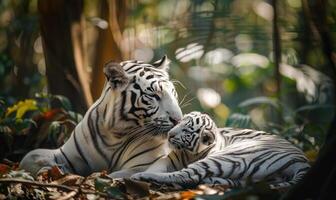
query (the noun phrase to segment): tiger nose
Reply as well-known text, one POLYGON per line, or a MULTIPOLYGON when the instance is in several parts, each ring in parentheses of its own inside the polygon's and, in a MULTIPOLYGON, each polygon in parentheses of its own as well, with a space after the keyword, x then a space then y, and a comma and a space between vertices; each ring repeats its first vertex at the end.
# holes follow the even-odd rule
POLYGON ((172 112, 166 111, 166 112, 168 116, 169 121, 175 126, 176 125, 177 125, 182 118, 182 113, 178 112, 172 112))
POLYGON ((179 120, 171 117, 169 117, 169 120, 172 122, 174 126, 178 124, 179 120))

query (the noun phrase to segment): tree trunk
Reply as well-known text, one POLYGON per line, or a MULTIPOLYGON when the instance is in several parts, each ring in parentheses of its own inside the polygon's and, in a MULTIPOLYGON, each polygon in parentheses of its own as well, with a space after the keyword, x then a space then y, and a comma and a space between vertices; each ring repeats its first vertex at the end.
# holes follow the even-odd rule
POLYGON ((107 3, 106 1, 102 1, 101 8, 102 18, 109 22, 109 29, 100 29, 98 38, 96 55, 94 63, 95 64, 92 70, 92 78, 91 91, 94 99, 96 99, 100 96, 103 85, 105 81, 105 78, 103 74, 103 68, 104 64, 111 60, 117 61, 118 62, 123 60, 123 54, 120 45, 122 38, 120 32, 123 30, 126 17, 126 9, 127 11, 126 1, 118 1, 118 3, 114 1, 110 1, 107 3), (116 7, 115 10, 119 12, 116 16, 112 15, 111 16, 112 8, 116 7), (117 30, 119 33, 117 38, 112 35, 112 30, 117 30), (118 17, 118 19, 114 19, 111 23, 113 17, 118 17))
POLYGON ((44 52, 46 63, 46 72, 50 94, 60 94, 66 96, 71 102, 75 110, 79 112, 84 113, 92 102, 92 98, 89 88, 89 83, 90 81, 85 71, 85 65, 86 65, 83 45, 82 40, 82 32, 81 25, 83 5, 83 0, 77 0, 67 1, 63 0, 38 0, 38 7, 40 15, 40 23, 44 52))

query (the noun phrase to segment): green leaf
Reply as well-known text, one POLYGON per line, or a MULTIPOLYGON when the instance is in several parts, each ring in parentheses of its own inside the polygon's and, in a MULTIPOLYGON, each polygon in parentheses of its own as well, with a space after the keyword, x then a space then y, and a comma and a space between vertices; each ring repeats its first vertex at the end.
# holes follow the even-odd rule
POLYGON ((54 95, 53 98, 54 99, 58 100, 60 102, 62 107, 66 110, 72 110, 72 107, 70 101, 65 96, 59 95, 54 95))
POLYGON ((104 179, 100 178, 96 178, 94 184, 95 189, 100 192, 105 192, 105 188, 110 186, 109 183, 111 181, 104 179))
POLYGON ((243 128, 251 128, 252 126, 252 124, 251 117, 248 115, 237 113, 232 113, 234 114, 230 115, 226 122, 226 125, 224 125, 230 127, 243 128))
POLYGON ((94 184, 96 190, 103 193, 107 193, 110 198, 117 199, 125 199, 125 196, 123 192, 122 192, 116 187, 111 186, 110 183, 111 180, 99 178, 96 178, 94 184))
POLYGON ((30 174, 30 173, 23 170, 18 170, 20 171, 10 171, 6 176, 9 178, 21 178, 27 180, 34 181, 34 179, 30 174))
POLYGON ((325 122, 329 123, 332 119, 335 113, 334 114, 335 107, 334 105, 324 104, 314 104, 312 105, 306 105, 299 108, 294 111, 295 117, 299 119, 302 118, 306 119, 310 119, 314 121, 314 122, 318 122, 322 123, 325 122))
POLYGON ((76 122, 79 123, 83 118, 84 117, 80 114, 72 111, 68 111, 69 116, 76 122))
POLYGON ((117 187, 112 187, 110 186, 106 188, 106 192, 110 198, 117 199, 125 199, 125 197, 124 193, 120 191, 117 187))
POLYGON ((280 109, 280 104, 274 99, 269 97, 265 97, 261 96, 262 97, 257 97, 248 99, 242 102, 238 105, 239 107, 244 108, 252 106, 268 105, 273 107, 277 109, 277 110, 280 109))

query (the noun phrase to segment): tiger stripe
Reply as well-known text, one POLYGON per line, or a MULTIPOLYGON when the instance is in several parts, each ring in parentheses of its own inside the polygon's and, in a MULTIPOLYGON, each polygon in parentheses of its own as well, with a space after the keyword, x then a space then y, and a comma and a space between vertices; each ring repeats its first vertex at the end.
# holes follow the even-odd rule
POLYGON ((64 172, 74 173, 82 175, 88 175, 93 172, 104 170, 108 171, 110 176, 115 178, 128 177, 134 173, 145 170, 150 165, 164 156, 167 152, 163 135, 167 133, 182 117, 182 113, 178 103, 176 92, 173 83, 169 80, 168 69, 168 58, 165 56, 158 62, 150 64, 135 60, 118 63, 112 62, 107 63, 104 69, 106 80, 102 93, 98 100, 92 105, 84 116, 82 121, 76 126, 72 134, 67 141, 61 148, 53 150, 43 149, 34 150, 27 154, 21 162, 20 167, 30 172, 35 176, 40 172, 56 165, 61 167, 64 172))

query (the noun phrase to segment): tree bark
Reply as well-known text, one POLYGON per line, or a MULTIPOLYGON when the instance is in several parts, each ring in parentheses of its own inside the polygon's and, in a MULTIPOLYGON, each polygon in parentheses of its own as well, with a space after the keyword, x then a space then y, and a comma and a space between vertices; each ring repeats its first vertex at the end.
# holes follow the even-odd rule
POLYGON ((100 29, 97 44, 97 48, 95 60, 94 62, 95 64, 92 70, 92 78, 91 91, 94 99, 96 99, 100 96, 103 85, 105 81, 105 78, 103 74, 103 68, 104 64, 111 60, 117 61, 118 62, 123 60, 123 54, 120 45, 122 39, 121 32, 124 28, 125 23, 127 10, 126 1, 120 1, 116 2, 107 0, 108 1, 102 1, 101 8, 102 18, 109 22, 109 29, 100 29), (112 30, 116 30, 120 33, 117 33, 118 37, 112 35, 112 30), (111 15, 112 10, 119 12, 111 15), (119 17, 115 20, 114 17, 119 17), (110 21, 113 19, 113 22, 110 21))
POLYGON ((77 0, 67 1, 63 0, 38 0, 38 8, 40 16, 40 23, 44 52, 46 63, 46 72, 50 94, 60 94, 66 96, 71 102, 75 111, 82 113, 84 113, 92 102, 92 99, 89 88, 89 84, 90 80, 85 72, 85 57, 82 42, 82 32, 81 25, 83 6, 83 0, 77 0))

